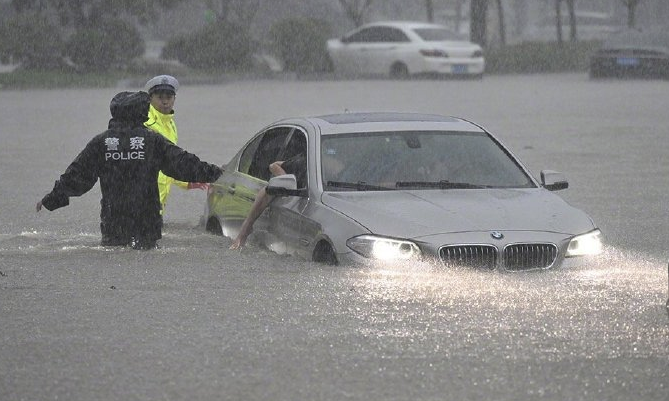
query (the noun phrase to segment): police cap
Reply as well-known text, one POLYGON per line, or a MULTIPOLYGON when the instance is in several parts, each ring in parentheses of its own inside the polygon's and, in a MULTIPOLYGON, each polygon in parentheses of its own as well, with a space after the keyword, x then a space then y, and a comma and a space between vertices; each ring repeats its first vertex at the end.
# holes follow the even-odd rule
POLYGON ((179 85, 177 79, 172 76, 168 75, 160 75, 152 78, 146 83, 145 88, 146 92, 152 94, 157 91, 161 90, 166 91, 170 91, 176 95, 179 85))

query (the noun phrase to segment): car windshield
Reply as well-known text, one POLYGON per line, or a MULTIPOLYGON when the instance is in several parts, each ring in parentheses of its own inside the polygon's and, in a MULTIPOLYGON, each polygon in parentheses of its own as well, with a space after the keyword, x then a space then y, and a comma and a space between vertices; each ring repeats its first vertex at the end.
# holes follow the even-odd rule
POLYGON ((485 188, 526 188, 535 186, 532 180, 510 155, 486 133, 465 132, 417 131, 402 131, 398 132, 363 133, 345 134, 323 136, 321 143, 322 180, 326 191, 356 191, 411 189, 462 189, 485 188))
POLYGON ((414 32, 418 35, 425 41, 458 41, 463 39, 463 37, 456 33, 447 29, 443 28, 420 28, 418 29, 414 29, 414 32))

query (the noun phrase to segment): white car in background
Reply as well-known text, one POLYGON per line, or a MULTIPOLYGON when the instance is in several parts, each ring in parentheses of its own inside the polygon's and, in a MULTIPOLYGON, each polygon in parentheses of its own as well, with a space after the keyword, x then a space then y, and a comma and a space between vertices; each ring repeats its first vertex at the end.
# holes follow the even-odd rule
POLYGON ((482 48, 478 45, 463 39, 462 36, 441 25, 421 22, 377 22, 364 25, 348 33, 341 38, 327 40, 327 51, 336 74, 349 77, 362 76, 388 76, 392 78, 406 78, 413 75, 432 75, 461 76, 481 78, 484 72, 485 64, 482 48))

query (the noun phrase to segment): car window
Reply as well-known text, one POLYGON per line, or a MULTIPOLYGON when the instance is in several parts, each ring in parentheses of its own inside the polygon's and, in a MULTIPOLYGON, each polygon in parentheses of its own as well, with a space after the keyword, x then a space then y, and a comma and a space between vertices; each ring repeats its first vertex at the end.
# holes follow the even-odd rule
POLYGON ((249 144, 243 153, 240 159, 240 166, 239 171, 257 178, 268 181, 270 177, 269 166, 272 162, 276 161, 285 143, 287 137, 292 128, 290 127, 277 127, 269 130, 261 134, 249 144))
POLYGON ((381 43, 394 42, 409 42, 410 40, 404 32, 397 28, 380 26, 378 27, 371 27, 363 29, 342 40, 345 43, 355 43, 359 42, 366 43, 376 43, 383 42, 381 43))
POLYGON ((307 138, 305 133, 299 128, 295 128, 291 133, 284 148, 281 153, 280 160, 288 162, 281 166, 288 172, 296 176, 298 188, 307 188, 307 169, 306 165, 307 155, 307 138), (294 168, 288 169, 286 166, 288 165, 294 168))
MULTIPOLYGON (((341 190, 342 186, 336 183, 359 184, 381 187, 387 189, 396 189, 407 183, 417 183, 418 188, 429 188, 429 184, 434 184, 433 188, 438 188, 440 183, 459 183, 485 187, 533 187, 534 183, 516 161, 495 141, 487 133, 416 131, 349 134, 327 136, 322 140, 321 155, 321 164, 322 178, 326 190, 341 190)), ((354 185, 347 188, 356 189, 354 185)))
POLYGON ((301 129, 297 128, 291 132, 290 137, 287 144, 284 149, 281 153, 281 159, 286 160, 295 156, 299 154, 306 154, 307 145, 306 135, 301 129))
POLYGON ((259 145, 264 136, 264 132, 263 134, 257 135, 247 146, 243 151, 241 155, 239 164, 238 171, 245 174, 249 174, 249 169, 259 145))
POLYGON ((414 29, 414 32, 425 41, 454 41, 461 40, 464 38, 462 36, 450 30, 443 28, 421 28, 417 29, 414 29))

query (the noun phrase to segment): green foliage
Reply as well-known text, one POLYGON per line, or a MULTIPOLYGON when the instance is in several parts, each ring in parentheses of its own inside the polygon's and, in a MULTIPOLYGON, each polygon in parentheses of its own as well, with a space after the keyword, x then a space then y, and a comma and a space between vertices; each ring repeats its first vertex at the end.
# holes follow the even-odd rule
POLYGON ((55 26, 44 16, 34 13, 22 13, 6 21, 0 27, 0 60, 5 63, 20 63, 22 69, 60 69, 65 65, 62 55, 64 44, 59 29, 55 26))
POLYGON ((587 71, 589 64, 590 55, 601 45, 599 41, 579 41, 577 42, 566 42, 561 45, 556 42, 526 42, 515 45, 506 46, 488 51, 486 55, 486 73, 547 73, 573 71, 587 71))
POLYGON ((56 17, 59 21, 61 27, 74 28, 79 28, 101 20, 110 15, 133 16, 144 25, 153 18, 157 9, 169 9, 191 0, 65 0, 51 1, 39 0, 11 0, 11 6, 17 13, 28 12, 42 12, 56 17))
POLYGON ((73 71, 19 70, 8 73, 4 73, 0 74, 0 88, 5 89, 29 89, 38 88, 43 89, 96 87, 97 88, 112 88, 118 85, 119 80, 126 77, 120 73, 101 74, 97 73, 81 73, 73 71))
POLYGON ((168 42, 163 50, 162 58, 177 60, 190 67, 204 69, 221 69, 225 71, 238 71, 247 68, 251 65, 254 44, 247 29, 218 21, 216 21, 193 33, 173 38, 168 42))
POLYGON ((118 19, 113 19, 96 26, 79 29, 70 39, 67 44, 67 54, 77 67, 85 71, 95 71, 102 72, 117 69, 126 69, 136 57, 143 55, 145 48, 144 42, 138 30, 131 24, 118 19))
POLYGON ((321 20, 309 18, 288 18, 273 25, 270 30, 270 35, 272 39, 272 47, 282 61, 286 70, 296 72, 320 72, 330 70, 326 48, 326 41, 331 37, 331 29, 328 23, 321 20))

